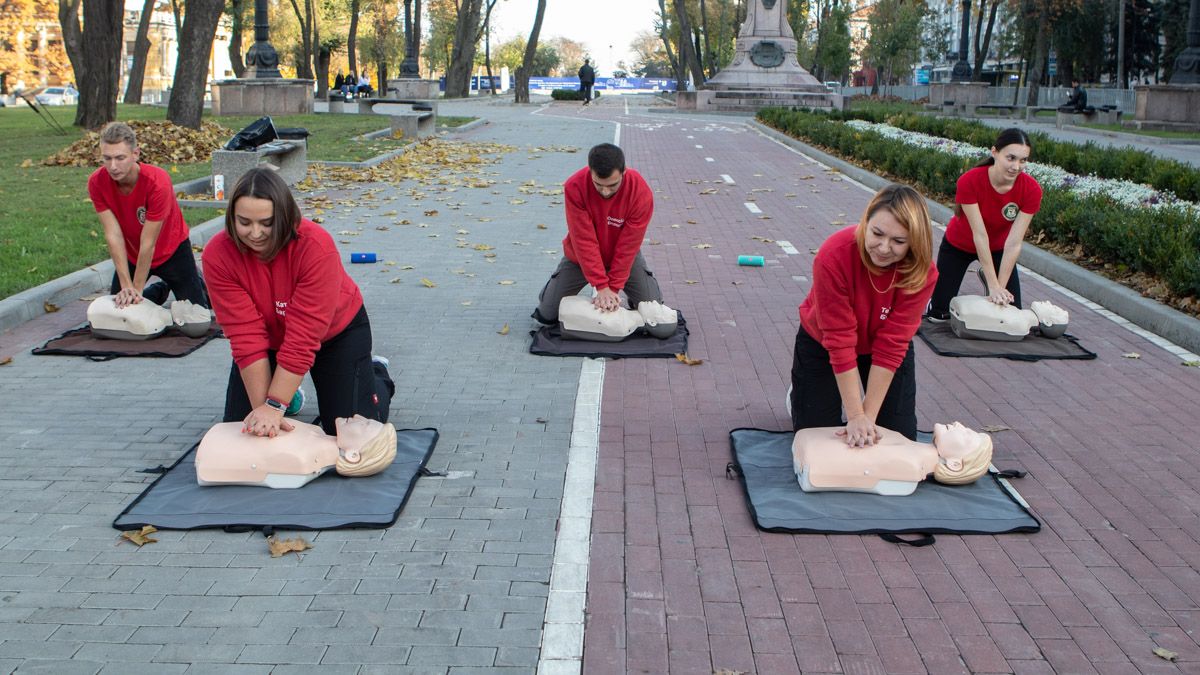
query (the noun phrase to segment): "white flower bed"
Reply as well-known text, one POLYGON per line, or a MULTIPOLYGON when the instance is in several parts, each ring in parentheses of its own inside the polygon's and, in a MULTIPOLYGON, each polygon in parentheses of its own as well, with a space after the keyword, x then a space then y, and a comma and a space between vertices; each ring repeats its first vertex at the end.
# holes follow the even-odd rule
MULTIPOLYGON (((1200 205, 1179 199, 1170 191, 1159 191, 1147 185, 1120 180, 1101 178, 1093 175, 1079 176, 1056 166, 1029 161, 1026 165, 1026 171, 1044 187, 1056 187, 1066 189, 1081 196, 1104 195, 1123 205, 1139 208, 1182 208, 1192 217, 1200 218, 1200 205)), ((957 141, 901 129, 890 125, 873 123, 861 120, 852 120, 845 123, 855 129, 875 132, 886 138, 897 140, 906 144, 964 157, 982 159, 989 153, 989 149, 957 141)))

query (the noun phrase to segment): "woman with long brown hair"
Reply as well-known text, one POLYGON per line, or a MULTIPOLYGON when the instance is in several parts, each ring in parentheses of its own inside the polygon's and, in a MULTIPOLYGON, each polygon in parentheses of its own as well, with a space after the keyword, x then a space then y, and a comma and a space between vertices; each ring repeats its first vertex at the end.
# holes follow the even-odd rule
POLYGON ((801 324, 796 337, 789 398, 793 429, 846 425, 841 433, 850 447, 873 445, 881 437, 876 425, 895 430, 911 440, 916 440, 914 337, 938 274, 932 263, 932 229, 925 199, 914 188, 894 183, 880 190, 871 200, 858 224, 836 232, 823 243, 814 260, 812 289, 799 308, 801 324))

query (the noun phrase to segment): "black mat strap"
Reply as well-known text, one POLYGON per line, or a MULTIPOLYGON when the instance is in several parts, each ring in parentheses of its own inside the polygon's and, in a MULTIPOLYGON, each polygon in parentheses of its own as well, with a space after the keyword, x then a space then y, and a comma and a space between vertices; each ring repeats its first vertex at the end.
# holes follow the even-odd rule
POLYGON ((447 477, 449 473, 442 471, 437 471, 431 470, 426 467, 422 466, 418 471, 418 475, 422 477, 447 477))
POLYGON ((891 543, 916 547, 922 547, 932 545, 936 542, 935 534, 927 533, 916 539, 905 539, 895 534, 889 533, 880 533, 878 536, 882 539, 891 543))
POLYGON ((743 475, 741 468, 736 462, 728 462, 725 471, 727 480, 734 480, 735 478, 742 477, 743 475))
POLYGON ((164 474, 170 469, 162 464, 157 465, 159 466, 137 470, 137 473, 152 474, 164 474))
POLYGON ((1026 472, 1024 471, 1013 469, 1007 469, 994 473, 998 478, 1013 479, 1025 478, 1026 472))

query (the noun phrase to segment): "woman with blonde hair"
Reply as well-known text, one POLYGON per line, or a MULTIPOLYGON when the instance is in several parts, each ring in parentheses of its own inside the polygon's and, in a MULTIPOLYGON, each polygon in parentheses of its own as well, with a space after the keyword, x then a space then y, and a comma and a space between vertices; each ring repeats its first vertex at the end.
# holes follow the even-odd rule
POLYGON ((916 440, 916 390, 913 339, 938 276, 932 260, 932 231, 926 202, 914 188, 893 183, 880 190, 869 203, 859 223, 836 232, 823 243, 814 260, 812 289, 799 308, 801 324, 796 337, 789 398, 793 429, 845 425, 839 433, 850 447, 871 446, 881 438, 877 425, 894 430, 911 440, 916 440))

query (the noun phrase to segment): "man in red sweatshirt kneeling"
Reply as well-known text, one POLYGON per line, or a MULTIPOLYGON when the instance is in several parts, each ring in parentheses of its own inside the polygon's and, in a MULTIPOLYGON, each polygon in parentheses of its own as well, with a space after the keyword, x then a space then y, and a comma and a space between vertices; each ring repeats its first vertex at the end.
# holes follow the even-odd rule
POLYGON ((552 324, 558 321, 559 304, 563 297, 578 294, 588 283, 596 290, 592 303, 601 311, 612 312, 620 307, 619 292, 624 290, 632 310, 642 301, 663 301, 658 282, 647 268, 640 250, 653 210, 653 193, 638 171, 626 168, 623 150, 612 144, 604 143, 591 148, 588 157, 588 166, 573 174, 564 184, 567 235, 563 241, 564 256, 539 296, 539 303, 532 316, 541 323, 552 324))

